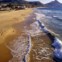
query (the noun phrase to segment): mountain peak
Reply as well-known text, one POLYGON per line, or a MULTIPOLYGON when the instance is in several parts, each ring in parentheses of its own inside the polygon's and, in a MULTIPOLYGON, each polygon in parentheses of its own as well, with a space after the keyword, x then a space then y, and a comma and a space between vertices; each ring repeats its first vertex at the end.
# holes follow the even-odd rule
POLYGON ((47 7, 50 8, 56 8, 61 9, 62 8, 62 4, 57 0, 51 2, 46 4, 47 7))

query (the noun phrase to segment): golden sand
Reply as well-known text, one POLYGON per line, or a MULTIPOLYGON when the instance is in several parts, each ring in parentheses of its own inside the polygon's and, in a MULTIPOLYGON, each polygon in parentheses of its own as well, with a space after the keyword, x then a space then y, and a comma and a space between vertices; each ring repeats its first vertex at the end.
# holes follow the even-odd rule
MULTIPOLYGON (((17 23, 20 23, 24 21, 29 15, 32 11, 32 9, 26 9, 24 10, 12 11, 8 12, 4 12, 0 13, 0 62, 8 62, 8 60, 12 58, 12 56, 9 49, 5 46, 5 44, 7 41, 11 41, 12 40, 16 37, 20 35, 22 30, 20 31, 14 28, 15 26, 16 28, 17 23), (13 28, 13 26, 14 26, 14 27, 13 28)), ((17 26, 17 28, 18 28, 18 27, 17 26)), ((21 28, 20 27, 20 29, 21 29, 21 28)))

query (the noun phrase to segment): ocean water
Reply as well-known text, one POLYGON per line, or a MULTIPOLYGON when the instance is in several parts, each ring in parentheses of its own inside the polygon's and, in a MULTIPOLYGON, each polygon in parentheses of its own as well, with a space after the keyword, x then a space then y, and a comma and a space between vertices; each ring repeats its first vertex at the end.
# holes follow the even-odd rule
POLYGON ((61 39, 62 35, 62 10, 58 10, 48 9, 44 9, 46 8, 42 9, 41 8, 39 9, 38 7, 37 12, 39 15, 40 13, 40 19, 43 24, 45 25, 48 30, 61 40, 62 40, 62 37, 61 39), (44 16, 45 17, 41 17, 43 14, 44 16))

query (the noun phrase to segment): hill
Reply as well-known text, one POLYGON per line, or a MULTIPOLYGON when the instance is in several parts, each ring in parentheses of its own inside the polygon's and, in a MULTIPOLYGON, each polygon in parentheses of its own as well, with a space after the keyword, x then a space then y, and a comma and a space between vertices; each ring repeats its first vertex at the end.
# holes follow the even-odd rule
POLYGON ((51 8, 61 9, 62 7, 62 3, 61 3, 56 0, 54 1, 53 1, 49 3, 45 4, 46 7, 51 8))
POLYGON ((44 4, 38 1, 26 1, 27 6, 30 7, 43 7, 44 5, 44 4))

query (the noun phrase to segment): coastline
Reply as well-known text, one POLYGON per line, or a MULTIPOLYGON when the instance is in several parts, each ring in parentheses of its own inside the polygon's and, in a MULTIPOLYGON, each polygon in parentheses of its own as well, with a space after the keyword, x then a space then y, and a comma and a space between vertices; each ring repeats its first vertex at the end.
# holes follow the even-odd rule
MULTIPOLYGON (((21 62, 22 62, 22 59, 24 60, 24 62, 41 62, 42 61, 42 62, 45 62, 46 61, 46 62, 54 62, 54 60, 53 60, 53 51, 54 51, 54 48, 52 47, 52 43, 53 41, 51 41, 50 37, 49 37, 50 35, 52 36, 51 34, 50 31, 49 31, 43 27, 45 27, 42 23, 40 23, 40 17, 38 17, 39 15, 37 15, 37 13, 33 13, 33 10, 31 9, 32 11, 29 10, 29 14, 28 15, 26 15, 28 17, 24 18, 25 20, 23 20, 22 21, 20 20, 20 22, 18 21, 19 22, 11 25, 11 27, 9 29, 5 30, 5 32, 3 33, 4 35, 3 35, 5 37, 5 39, 3 38, 6 41, 2 43, 2 46, 4 45, 7 50, 6 51, 8 51, 9 50, 9 52, 6 52, 6 54, 8 54, 9 56, 6 57, 5 60, 6 60, 6 62, 7 62, 7 57, 9 57, 8 60, 10 60, 11 61, 11 58, 12 58, 12 60, 15 60, 16 61, 16 59, 18 60, 19 59, 19 60, 21 60, 21 62), (17 58, 14 58, 12 57, 13 55, 11 55, 11 51, 10 51, 11 49, 10 48, 9 49, 5 46, 7 42, 12 42, 14 39, 16 42, 19 42, 19 39, 20 41, 24 38, 21 38, 20 36, 23 36, 24 37, 25 36, 25 34, 28 35, 28 41, 27 42, 28 42, 28 44, 26 44, 26 42, 24 42, 25 46, 21 48, 21 45, 23 45, 23 44, 20 44, 20 46, 18 45, 18 43, 13 43, 13 45, 12 46, 16 44, 17 47, 13 47, 19 49, 17 48, 18 46, 20 47, 20 49, 19 50, 22 49, 22 51, 25 51, 23 52, 23 57, 21 59, 18 58, 18 59, 17 58), (27 47, 27 50, 24 50, 25 49, 25 46, 27 47), (20 37, 20 39, 18 37, 20 37), (24 35, 23 34, 24 34, 24 35), (16 41, 17 40, 17 41, 16 41), (6 43, 5 43, 6 42, 6 43), (24 57, 25 56, 25 57, 24 57), (10 59, 9 59, 10 58, 10 59)), ((18 50, 14 50, 17 51, 18 56, 20 56, 21 57, 21 54, 18 53, 18 50)), ((41 15, 42 19, 44 17, 44 15, 41 15)), ((53 37, 55 38, 53 34, 53 37)), ((4 51, 5 49, 1 51, 4 51)), ((16 52, 14 52, 16 54, 16 52)), ((2 58, 4 57, 2 56, 2 58)), ((5 62, 4 60, 3 62, 5 62)), ((0 52, 3 53, 3 52, 0 52)), ((14 56, 17 57, 17 56, 14 56)), ((55 40, 57 40, 55 39, 55 40)), ((28 12, 28 11, 27 11, 28 12)), ((22 42, 23 43, 23 42, 22 42)), ((4 47, 3 48, 4 48, 4 47)), ((0 49, 1 50, 1 49, 0 49)), ((13 52, 12 52, 13 53, 13 52)), ((4 53, 5 54, 5 53, 4 53)), ((0 61, 1 61, 1 60, 0 61)))
MULTIPOLYGON (((51 47, 52 42, 51 41, 50 38, 47 35, 46 33, 44 33, 44 31, 42 30, 44 28, 40 29, 39 23, 38 23, 39 18, 38 17, 40 16, 37 17, 37 15, 36 15, 36 21, 34 23, 30 25, 32 28, 31 30, 28 30, 32 37, 32 44, 33 45, 28 58, 29 57, 30 59, 29 59, 29 62, 41 62, 42 61, 42 62, 45 62, 46 61, 46 62, 54 62, 53 58, 52 57, 53 57, 53 48, 51 47), (38 18, 38 19, 37 19, 38 18), (30 32, 31 31, 31 32, 30 32)), ((42 15, 43 16, 43 15, 42 15)))

